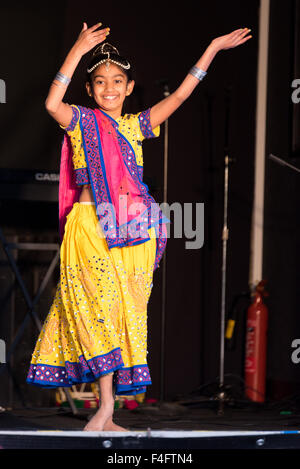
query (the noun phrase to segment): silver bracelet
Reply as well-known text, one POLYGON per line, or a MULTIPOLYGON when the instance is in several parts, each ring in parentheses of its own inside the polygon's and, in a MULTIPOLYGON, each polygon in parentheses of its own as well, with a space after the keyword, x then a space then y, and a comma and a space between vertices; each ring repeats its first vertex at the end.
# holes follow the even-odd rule
POLYGON ((58 87, 66 89, 67 88, 63 85, 58 83, 56 83, 53 79, 52 84, 58 87))
POLYGON ((191 74, 200 81, 204 80, 203 79, 207 74, 207 72, 195 66, 194 66, 190 69, 189 73, 191 74))
POLYGON ((72 80, 60 72, 58 72, 55 77, 54 79, 58 81, 67 86, 68 86, 71 81, 72 80))

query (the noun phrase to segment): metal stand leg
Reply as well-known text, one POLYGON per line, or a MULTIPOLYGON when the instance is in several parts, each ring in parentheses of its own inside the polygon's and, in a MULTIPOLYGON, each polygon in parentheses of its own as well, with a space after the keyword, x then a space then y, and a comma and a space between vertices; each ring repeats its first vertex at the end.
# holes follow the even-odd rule
MULTIPOLYGON (((164 252, 161 262, 162 266, 162 293, 161 306, 162 310, 161 319, 161 356, 160 360, 161 364, 160 369, 160 402, 163 402, 165 395, 165 388, 164 384, 165 380, 165 341, 166 319, 166 260, 166 252, 164 252)), ((168 170, 168 141, 169 137, 168 120, 167 118, 164 124, 164 174, 163 197, 163 203, 166 204, 167 202, 167 192, 168 170)), ((170 94, 167 82, 164 85, 164 96, 166 97, 170 95, 170 94)))

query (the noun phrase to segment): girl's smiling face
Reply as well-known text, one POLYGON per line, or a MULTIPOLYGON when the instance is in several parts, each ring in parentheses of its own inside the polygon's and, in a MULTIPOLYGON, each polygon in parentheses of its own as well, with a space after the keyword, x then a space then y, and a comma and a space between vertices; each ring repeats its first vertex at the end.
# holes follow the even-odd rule
POLYGON ((110 62, 108 67, 105 63, 97 67, 92 74, 91 79, 91 83, 87 82, 86 87, 89 96, 93 97, 99 108, 106 112, 107 114, 116 119, 121 115, 123 105, 125 98, 131 94, 135 84, 133 80, 129 81, 126 75, 119 66, 118 66, 110 62))

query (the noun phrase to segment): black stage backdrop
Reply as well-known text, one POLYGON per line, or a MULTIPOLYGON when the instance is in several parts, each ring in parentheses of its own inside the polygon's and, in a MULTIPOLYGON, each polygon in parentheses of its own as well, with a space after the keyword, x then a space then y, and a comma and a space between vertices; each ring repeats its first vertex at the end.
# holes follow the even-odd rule
MULTIPOLYGON (((241 27, 250 27, 254 38, 241 48, 220 53, 210 68, 207 77, 169 121, 168 203, 205 203, 205 241, 202 250, 185 249, 186 239, 169 238, 166 252, 167 272, 165 389, 167 398, 196 390, 200 385, 215 380, 219 373, 219 361, 224 157, 226 110, 226 98, 230 96, 229 152, 236 162, 230 167, 227 311, 236 296, 248 290, 251 222, 254 176, 255 121, 259 0, 221 2, 214 0, 174 4, 167 2, 152 2, 148 5, 140 2, 76 2, 64 1, 1 7, 0 47, 1 51, 0 78, 6 81, 7 103, 0 105, 0 169, 41 170, 59 172, 59 151, 63 133, 45 112, 44 103, 50 83, 80 31, 84 20, 90 26, 99 21, 112 29, 108 40, 134 63, 137 88, 126 104, 126 111, 135 112, 145 109, 163 98, 163 87, 156 82, 167 79, 170 91, 176 88, 213 38, 241 27)), ((300 334, 298 316, 299 296, 297 286, 299 247, 297 243, 299 226, 296 209, 298 198, 296 175, 267 163, 265 260, 264 273, 269 284, 270 323, 268 349, 268 388, 270 398, 276 382, 298 383, 298 370, 290 361, 290 340, 300 334)), ((288 106, 281 85, 281 75, 290 71, 290 60, 285 50, 291 45, 285 34, 291 26, 287 2, 279 2, 277 7, 272 6, 268 142, 269 150, 285 155, 289 140, 287 132, 288 106), (279 22, 284 34, 278 35, 279 22), (281 98, 284 109, 278 106, 281 98)), ((13 210, 4 196, 1 201, 1 228, 20 234, 47 236, 58 242, 57 202, 30 203, 14 202, 13 210)), ((154 285, 148 311, 148 360, 153 384, 148 391, 148 397, 160 397, 161 272, 159 268, 154 275, 154 285)), ((163 125, 160 138, 144 143, 144 176, 153 196, 160 204, 163 195, 163 125)), ((24 383, 31 354, 38 333, 31 324, 22 343, 22 360, 16 352, 14 367, 16 377, 26 398, 34 403, 41 402, 40 393, 24 383)), ((225 371, 243 379, 244 340, 244 309, 240 312, 234 349, 226 352, 225 371)), ((66 96, 66 102, 89 105, 84 88, 85 57, 76 71, 66 96)), ((52 298, 50 290, 39 312, 41 318, 45 318, 52 298)), ((6 307, 6 317, 2 315, 1 324, 7 324, 9 312, 6 307)), ((30 268, 25 273, 30 281, 30 268)))
MULTIPOLYGON (((300 337, 300 323, 299 319, 300 303, 299 275, 300 249, 300 221, 299 214, 300 192, 300 174, 291 169, 282 167, 266 157, 265 192, 264 259, 264 277, 268 280, 270 296, 268 300, 270 311, 268 354, 269 393, 278 399, 285 395, 299 392, 300 365, 292 363, 291 356, 293 351, 292 342, 300 337)), ((300 164, 299 156, 292 154, 293 105, 291 97, 293 90, 292 85, 293 79, 299 79, 300 62, 299 51, 299 29, 295 35, 294 25, 299 23, 300 2, 298 0, 287 2, 271 2, 269 66, 267 132, 267 140, 266 155, 273 153, 299 168, 300 164)), ((299 119, 294 123, 299 140, 299 119)))

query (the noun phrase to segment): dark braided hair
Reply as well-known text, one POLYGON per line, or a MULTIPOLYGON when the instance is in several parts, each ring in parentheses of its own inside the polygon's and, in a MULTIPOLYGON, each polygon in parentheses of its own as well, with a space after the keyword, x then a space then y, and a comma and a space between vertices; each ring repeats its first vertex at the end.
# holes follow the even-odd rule
POLYGON ((108 61, 116 65, 120 68, 122 72, 126 74, 128 82, 133 80, 132 70, 131 66, 126 58, 120 55, 118 51, 115 47, 108 43, 104 43, 96 48, 88 65, 87 70, 86 80, 92 85, 92 75, 99 65, 108 61))

